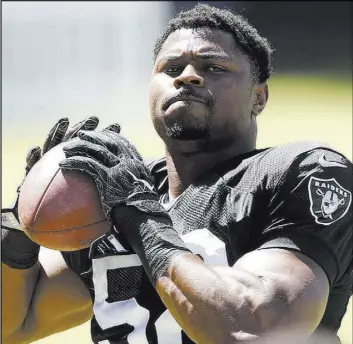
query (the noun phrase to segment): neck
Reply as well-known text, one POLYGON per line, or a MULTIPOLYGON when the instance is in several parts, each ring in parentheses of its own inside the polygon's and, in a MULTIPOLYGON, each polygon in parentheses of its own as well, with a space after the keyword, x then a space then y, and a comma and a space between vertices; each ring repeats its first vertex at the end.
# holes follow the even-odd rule
POLYGON ((168 174, 169 190, 172 197, 177 197, 201 176, 206 171, 231 158, 251 151, 255 149, 255 145, 249 145, 241 147, 239 146, 239 142, 238 142, 217 151, 209 152, 202 151, 191 154, 186 154, 168 149, 166 149, 166 161, 168 174))

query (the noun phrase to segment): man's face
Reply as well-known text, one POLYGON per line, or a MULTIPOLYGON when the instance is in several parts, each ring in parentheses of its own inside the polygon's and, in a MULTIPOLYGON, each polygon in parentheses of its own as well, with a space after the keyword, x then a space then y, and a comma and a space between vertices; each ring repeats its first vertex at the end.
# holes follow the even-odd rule
POLYGON ((246 57, 236 46, 234 39, 231 34, 216 29, 202 28, 197 30, 187 29, 181 29, 172 33, 164 43, 154 65, 149 91, 150 110, 153 122, 157 132, 166 144, 169 150, 173 149, 185 153, 209 150, 216 150, 233 143, 238 140, 240 145, 249 140, 253 142, 256 136, 256 123, 252 112, 261 112, 258 107, 259 99, 266 97, 265 85, 254 85, 251 75, 250 64, 246 57))

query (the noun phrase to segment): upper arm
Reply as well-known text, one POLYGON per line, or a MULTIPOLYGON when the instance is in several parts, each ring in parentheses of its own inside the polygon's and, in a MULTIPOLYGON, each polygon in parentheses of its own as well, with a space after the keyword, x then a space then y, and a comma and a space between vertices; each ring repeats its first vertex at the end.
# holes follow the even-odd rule
POLYGON ((269 196, 267 218, 254 251, 249 253, 235 264, 251 271, 266 280, 271 281, 278 298, 294 297, 295 302, 290 303, 290 312, 283 312, 283 322, 288 316, 303 319, 315 329, 318 322, 336 332, 345 311, 346 291, 342 289, 343 281, 352 268, 352 172, 352 163, 338 153, 326 148, 318 148, 298 155, 283 169, 283 173, 277 175, 269 175, 265 189, 269 196), (330 300, 333 291, 344 294, 340 303, 333 306, 330 300), (328 314, 335 314, 334 319, 324 318, 328 314))
POLYGON ((77 326, 88 320, 92 317, 92 302, 88 290, 80 279, 66 264, 60 252, 41 247, 39 258, 41 265, 39 277, 35 289, 27 316, 20 331, 11 339, 13 343, 28 343, 77 326))
POLYGON ((257 311, 258 319, 262 324, 261 328, 271 328, 271 332, 276 330, 288 332, 292 327, 301 328, 302 332, 301 335, 310 335, 316 328, 320 322, 325 310, 329 293, 329 284, 327 276, 321 267, 311 259, 299 252, 291 251, 280 249, 269 249, 265 250, 255 250, 245 255, 235 263, 234 267, 248 272, 260 278, 262 282, 262 293, 254 293, 255 305, 258 305, 257 311))
POLYGON ((269 197, 267 222, 262 231, 258 249, 282 248, 300 252, 307 256, 320 265, 328 277, 331 287, 338 284, 352 264, 352 179, 352 163, 338 153, 329 149, 319 148, 297 155, 279 176, 270 175, 267 190, 269 197))

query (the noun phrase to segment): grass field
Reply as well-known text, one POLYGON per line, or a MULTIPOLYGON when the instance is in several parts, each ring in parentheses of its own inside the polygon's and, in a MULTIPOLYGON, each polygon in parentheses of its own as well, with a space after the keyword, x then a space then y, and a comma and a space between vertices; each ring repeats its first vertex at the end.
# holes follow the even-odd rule
MULTIPOLYGON (((259 128, 258 147, 272 146, 288 142, 303 140, 313 140, 328 143, 352 160, 352 87, 351 76, 343 77, 310 75, 275 75, 270 83, 270 98, 266 109, 259 119, 259 128)), ((32 133, 28 140, 16 141, 16 147, 13 146, 15 133, 11 128, 3 132, 2 179, 3 190, 2 195, 2 201, 6 204, 12 199, 16 186, 22 175, 23 162, 28 146, 41 142, 40 138, 44 136, 48 128, 39 128, 38 132, 32 133)), ((146 155, 157 155, 163 152, 162 145, 149 127, 144 134, 142 130, 135 134, 132 129, 128 127, 125 131, 130 139, 135 142, 139 150, 146 155), (148 145, 141 137, 148 138, 151 134, 148 145)), ((90 343, 89 328, 88 323, 72 330, 53 336, 35 343, 42 344, 79 344, 90 343)), ((343 344, 352 344, 352 302, 350 302, 339 333, 343 344)), ((3 112, 3 116, 10 115, 3 112)))

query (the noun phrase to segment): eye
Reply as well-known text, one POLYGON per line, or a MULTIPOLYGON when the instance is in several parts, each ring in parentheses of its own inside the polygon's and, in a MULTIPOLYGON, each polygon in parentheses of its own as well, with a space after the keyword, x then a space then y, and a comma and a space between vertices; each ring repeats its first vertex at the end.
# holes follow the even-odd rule
POLYGON ((182 69, 180 66, 168 66, 163 69, 163 72, 168 75, 179 75, 181 73, 182 69))
POLYGON ((220 73, 228 71, 223 67, 212 65, 210 66, 205 67, 206 71, 209 71, 215 73, 220 73))

